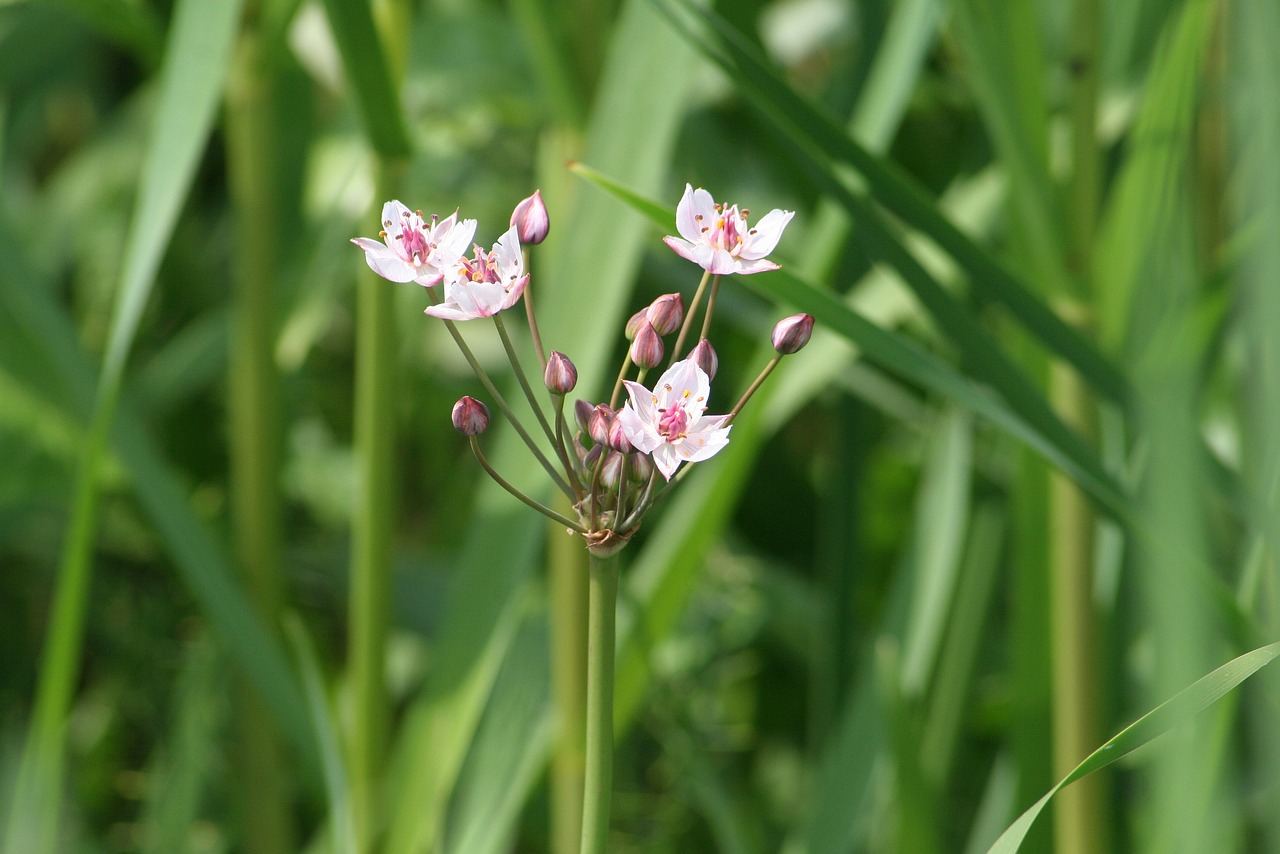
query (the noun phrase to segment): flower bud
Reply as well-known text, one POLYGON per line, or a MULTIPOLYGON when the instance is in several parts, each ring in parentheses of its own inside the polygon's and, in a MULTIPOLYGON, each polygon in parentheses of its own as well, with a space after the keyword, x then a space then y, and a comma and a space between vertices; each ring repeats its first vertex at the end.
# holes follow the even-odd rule
POLYGON ((593 441, 600 445, 608 445, 610 426, 616 419, 615 412, 606 404, 596 404, 588 420, 588 432, 593 441))
POLYGON ((648 481, 652 474, 654 466, 650 455, 642 453, 632 453, 627 455, 628 466, 627 471, 628 476, 634 483, 644 483, 648 481))
POLYGON ((557 395, 564 395, 572 391, 576 385, 577 379, 577 373, 576 368, 570 359, 561 353, 553 350, 549 356, 544 374, 544 382, 548 390, 557 395))
POLYGON ((690 352, 688 359, 692 361, 707 374, 709 380, 714 379, 718 368, 718 357, 708 339, 700 339, 697 346, 690 352))
POLYGON ((661 296, 654 300, 647 310, 647 319, 659 336, 664 336, 670 334, 679 328, 684 318, 684 305, 682 297, 678 292, 661 296))
POLYGON ((664 344, 652 324, 646 321, 640 327, 631 345, 630 352, 632 362, 639 367, 646 370, 654 367, 661 363, 664 352, 664 344))
POLYGON ((616 489, 626 468, 626 455, 617 451, 611 450, 605 458, 600 474, 601 484, 610 491, 616 489))
POLYGON ((539 190, 518 204, 512 214, 510 225, 516 227, 519 239, 522 245, 536 245, 544 241, 549 231, 549 216, 539 190))
POLYGON ((585 400, 577 399, 574 404, 573 409, 575 420, 580 430, 583 434, 590 435, 589 422, 595 407, 585 400))
POLYGON ((454 406, 452 412, 452 424, 462 434, 468 436, 478 435, 486 431, 490 422, 489 410, 482 402, 469 396, 464 396, 454 406))
POLYGON ((648 308, 639 311, 632 315, 625 325, 624 332, 625 338, 629 341, 633 340, 643 324, 648 323, 648 308))
POLYGON ((606 443, 610 448, 623 453, 629 453, 635 450, 627 436, 622 426, 622 421, 615 416, 608 424, 606 443))
POLYGON ((814 316, 802 313, 785 318, 776 324, 772 333, 772 343, 775 350, 780 353, 786 355, 794 354, 800 350, 809 342, 814 324, 814 316))

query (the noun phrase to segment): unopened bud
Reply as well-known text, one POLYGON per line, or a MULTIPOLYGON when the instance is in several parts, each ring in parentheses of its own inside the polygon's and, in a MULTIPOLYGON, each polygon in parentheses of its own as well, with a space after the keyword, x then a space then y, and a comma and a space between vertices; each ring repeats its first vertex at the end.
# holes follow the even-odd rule
POLYGON ((661 338, 650 323, 646 322, 641 325, 632 343, 630 350, 631 359, 634 364, 643 369, 650 369, 661 363, 664 352, 664 346, 661 338))
POLYGON ((709 380, 714 379, 718 368, 718 357, 708 339, 700 339, 697 346, 690 352, 688 359, 694 362, 707 376, 709 380))
POLYGON ((616 417, 614 411, 606 404, 596 404, 588 420, 588 432, 593 441, 600 445, 608 445, 610 427, 616 417))
POLYGON ((670 334, 679 328, 684 318, 684 305, 682 297, 678 292, 661 296, 654 300, 647 310, 647 319, 659 336, 664 336, 670 334))
POLYGON ((647 482, 652 474, 654 467, 651 457, 644 453, 633 453, 627 455, 628 467, 628 476, 633 482, 640 483, 647 482))
POLYGON ((579 399, 575 401, 573 409, 575 420, 580 430, 583 434, 590 435, 590 430, 589 425, 592 414, 594 410, 594 406, 587 401, 579 399))
POLYGON ((615 416, 608 425, 607 440, 606 442, 610 448, 623 453, 629 453, 635 449, 627 437, 622 425, 622 420, 615 416))
POLYGON ((802 313, 791 316, 779 321, 775 326, 771 338, 774 349, 781 354, 788 355, 798 352, 809 342, 814 324, 814 316, 802 313))
POLYGON ((468 436, 478 435, 486 431, 490 422, 489 410, 482 402, 469 396, 463 396, 454 406, 452 412, 452 424, 462 434, 468 436))
POLYGON ((564 395, 572 391, 576 385, 577 379, 577 373, 576 368, 570 359, 558 351, 552 351, 549 356, 544 374, 544 382, 548 390, 557 395, 564 395))
POLYGON ((643 325, 648 322, 648 308, 639 311, 632 315, 625 325, 624 332, 624 336, 628 341, 632 341, 643 325))
POLYGON ((539 190, 518 204, 512 214, 510 225, 515 226, 521 245, 536 245, 544 241, 549 231, 549 216, 539 190))
POLYGON ((626 468, 626 455, 615 450, 610 450, 605 458, 600 474, 600 479, 605 488, 611 490, 616 489, 626 468))

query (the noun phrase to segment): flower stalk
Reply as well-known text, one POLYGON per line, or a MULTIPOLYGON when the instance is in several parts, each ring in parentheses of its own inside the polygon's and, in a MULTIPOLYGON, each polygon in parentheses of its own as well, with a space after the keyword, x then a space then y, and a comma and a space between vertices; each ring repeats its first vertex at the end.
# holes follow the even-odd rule
POLYGON ((614 691, 616 628, 616 604, 619 576, 619 557, 617 552, 603 557, 592 549, 589 559, 586 743, 581 854, 605 854, 607 846, 612 787, 614 691))

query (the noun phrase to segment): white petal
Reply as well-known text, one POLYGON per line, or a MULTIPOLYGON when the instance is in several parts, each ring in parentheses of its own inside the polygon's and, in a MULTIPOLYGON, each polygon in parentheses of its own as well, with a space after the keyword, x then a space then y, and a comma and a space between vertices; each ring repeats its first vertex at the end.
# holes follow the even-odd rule
POLYGON ((651 453, 655 465, 663 475, 665 479, 669 480, 682 461, 672 445, 663 443, 651 453))
POLYGON ((365 251, 366 261, 371 269, 380 276, 394 282, 408 282, 414 280, 419 274, 415 268, 403 260, 389 248, 381 243, 367 238, 358 238, 351 241, 365 251))
POLYGON ((779 241, 784 229, 794 215, 793 211, 774 209, 764 216, 744 238, 743 246, 739 254, 742 259, 749 261, 758 260, 773 251, 779 241))
MULTIPOLYGON (((640 451, 647 453, 652 452, 663 443, 654 426, 652 420, 642 417, 628 402, 617 415, 624 435, 631 444, 640 451)), ((649 395, 645 390, 644 395, 649 395)))
POLYGON ((676 215, 677 230, 686 240, 696 243, 701 237, 701 229, 695 218, 696 212, 693 207, 694 192, 691 184, 686 184, 685 192, 677 206, 676 215))

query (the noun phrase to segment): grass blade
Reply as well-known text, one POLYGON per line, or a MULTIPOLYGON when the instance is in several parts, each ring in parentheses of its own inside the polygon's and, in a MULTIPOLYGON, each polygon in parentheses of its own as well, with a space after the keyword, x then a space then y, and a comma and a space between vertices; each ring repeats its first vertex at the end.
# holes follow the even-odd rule
POLYGON ((1280 655, 1280 642, 1253 650, 1230 661, 1201 678, 1140 718, 1103 744, 1010 825, 989 850, 989 854, 1012 854, 1017 851, 1032 824, 1049 801, 1064 787, 1107 766, 1191 718, 1220 699, 1280 655))

